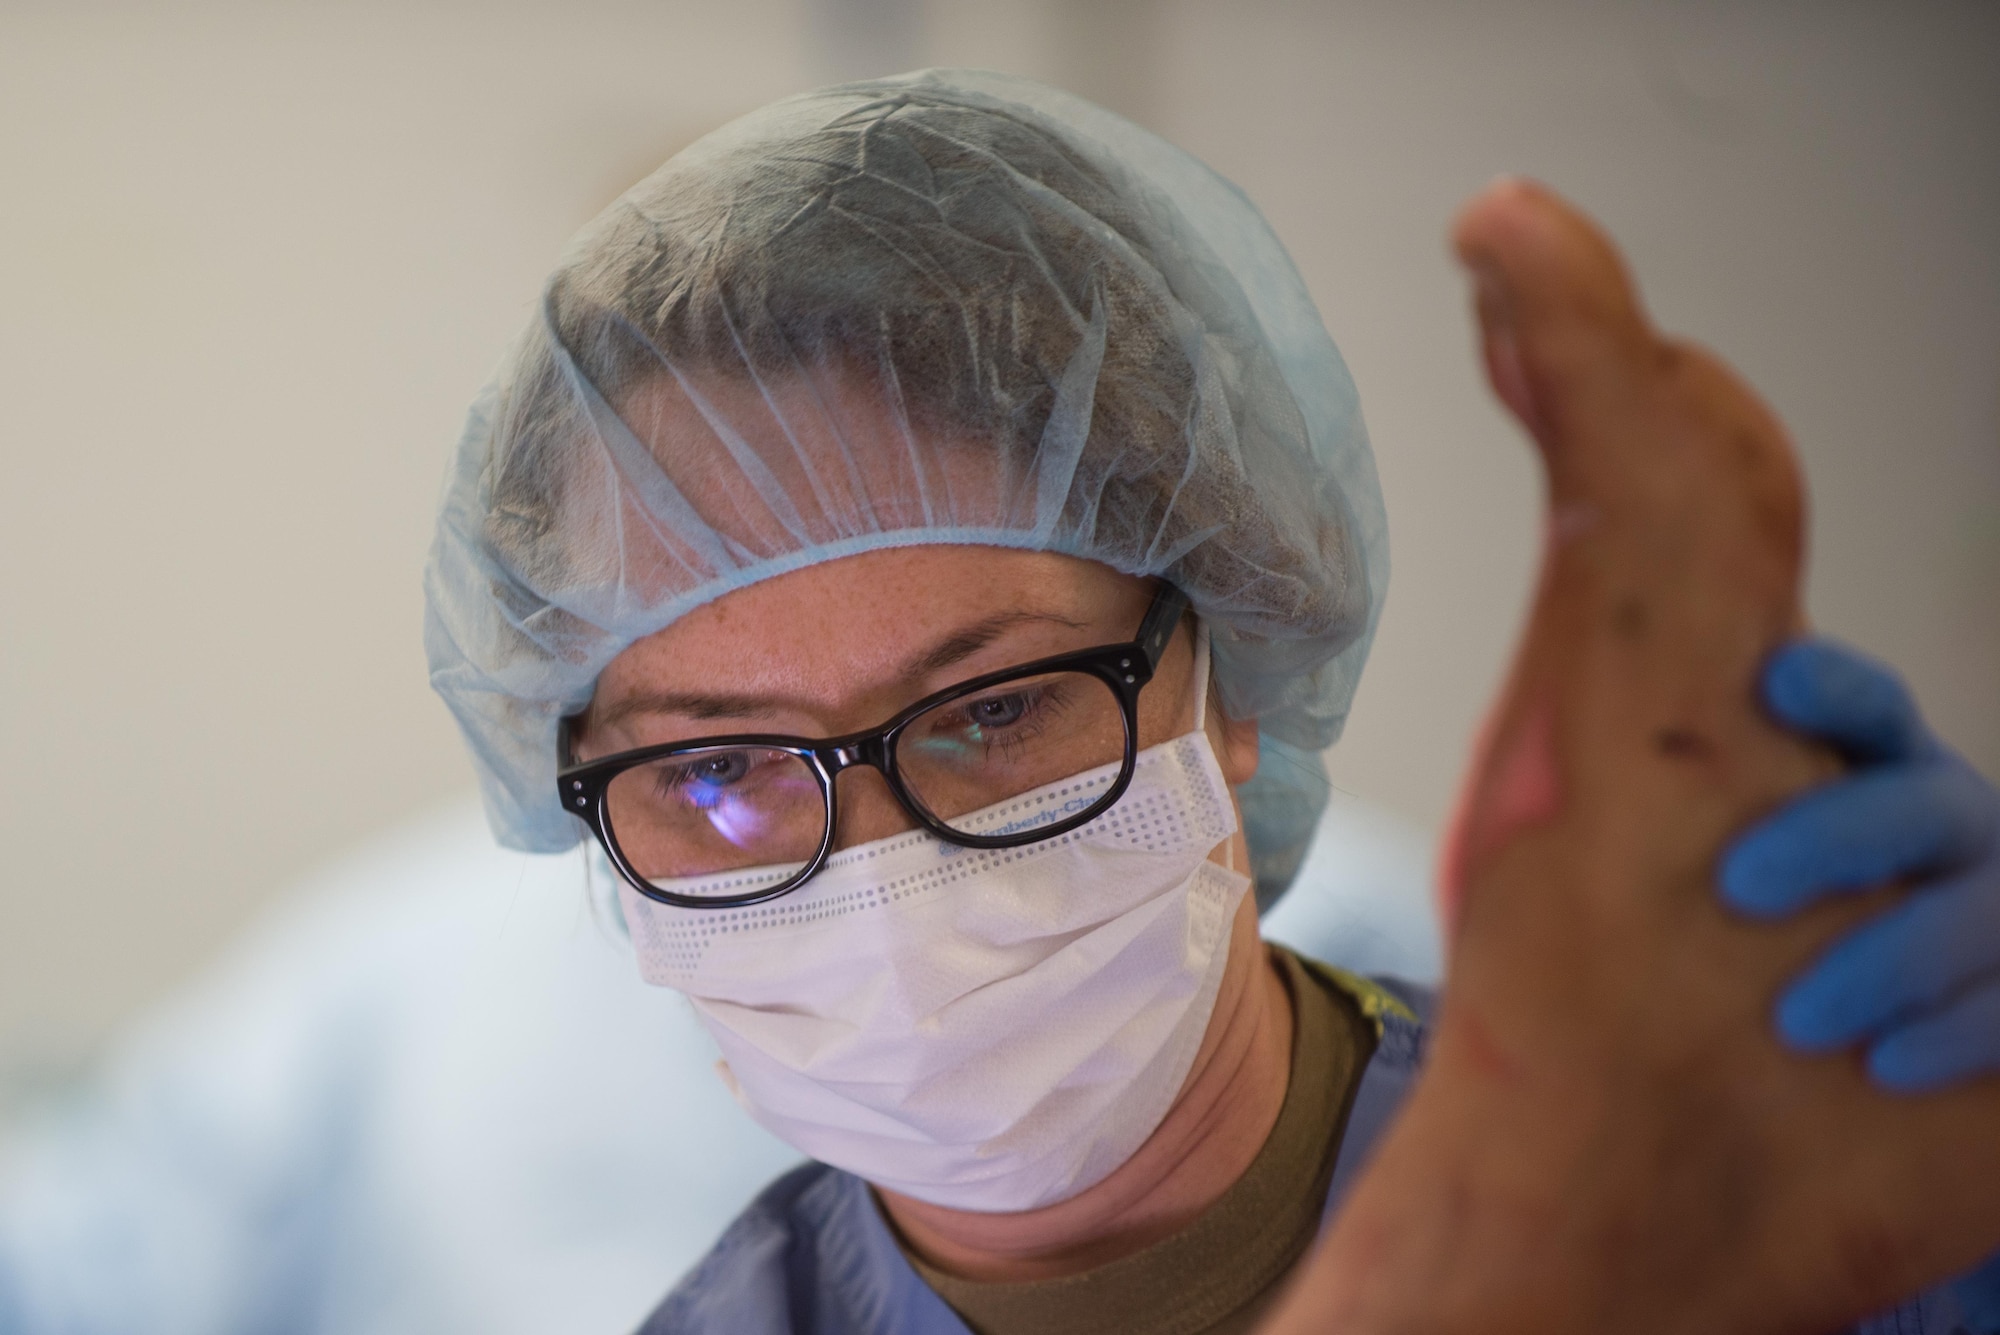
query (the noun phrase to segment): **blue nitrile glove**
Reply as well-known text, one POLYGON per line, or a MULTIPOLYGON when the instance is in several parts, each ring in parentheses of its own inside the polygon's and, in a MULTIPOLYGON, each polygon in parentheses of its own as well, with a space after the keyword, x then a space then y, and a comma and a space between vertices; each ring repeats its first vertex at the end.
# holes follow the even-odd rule
MULTIPOLYGON (((1823 1052, 1865 1042, 1872 1079, 1893 1092, 1918 1092, 2000 1069, 2000 791, 1928 732, 1902 680, 1886 668, 1827 640, 1805 639, 1789 644, 1770 659, 1761 682, 1766 703, 1780 722, 1836 746, 1855 767, 1848 775, 1801 796, 1745 834, 1725 853, 1719 875, 1724 901, 1753 916, 1779 917, 1833 894, 1905 879, 1917 888, 1910 896, 1840 939, 1781 995, 1775 1017, 1780 1036, 1798 1051, 1823 1052)), ((1952 1286, 1973 1332, 2000 1332, 2000 1256, 1952 1286)))
POLYGON ((1961 1307, 1966 1329, 1979 1335, 1989 1335, 2000 1330, 2000 1257, 1995 1257, 1976 1272, 1954 1283, 1951 1288, 1961 1307))
POLYGON ((1917 892, 1842 938, 1781 996, 1777 1010, 1778 1031, 1792 1047, 1814 1053, 1865 1042, 1871 1076, 1885 1088, 1912 1093, 2000 1069, 2000 791, 1927 731, 1903 683, 1889 670, 1829 641, 1796 640, 1771 658, 1762 677, 1765 700, 1780 722, 1834 745, 1856 766, 1851 773, 1799 797, 1738 840, 1725 854, 1719 873, 1724 900, 1741 911, 1766 918, 1785 915, 1832 894, 1905 879, 1917 892))

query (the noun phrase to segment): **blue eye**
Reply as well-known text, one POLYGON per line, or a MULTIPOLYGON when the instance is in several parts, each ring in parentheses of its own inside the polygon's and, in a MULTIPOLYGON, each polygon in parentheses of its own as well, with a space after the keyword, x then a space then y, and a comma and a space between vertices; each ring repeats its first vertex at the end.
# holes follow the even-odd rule
POLYGON ((1015 693, 1009 695, 990 697, 975 702, 966 709, 968 720, 978 728, 1000 728, 1014 725, 1029 711, 1030 703, 1025 693, 1015 693))
POLYGON ((1029 687, 954 701, 924 718, 921 725, 906 735, 906 743, 938 759, 957 753, 957 763, 985 759, 1026 742, 1050 723, 1052 711, 1060 713, 1063 691, 1049 682, 1038 682, 1029 687))
POLYGON ((745 751, 725 751, 698 755, 658 768, 656 782, 662 796, 678 796, 699 806, 715 800, 724 790, 742 783, 757 766, 755 758, 745 751))
POLYGON ((721 787, 740 781, 750 770, 750 760, 743 752, 730 752, 701 757, 689 765, 689 780, 693 782, 712 787, 721 787))

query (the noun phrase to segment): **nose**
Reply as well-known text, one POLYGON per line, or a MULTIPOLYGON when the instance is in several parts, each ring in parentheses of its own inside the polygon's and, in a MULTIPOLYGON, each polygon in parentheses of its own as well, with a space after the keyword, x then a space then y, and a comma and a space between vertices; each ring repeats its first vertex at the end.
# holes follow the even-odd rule
POLYGON ((897 800, 881 772, 870 765, 861 764, 842 770, 834 779, 837 794, 835 848, 841 849, 882 839, 917 828, 917 823, 897 800))

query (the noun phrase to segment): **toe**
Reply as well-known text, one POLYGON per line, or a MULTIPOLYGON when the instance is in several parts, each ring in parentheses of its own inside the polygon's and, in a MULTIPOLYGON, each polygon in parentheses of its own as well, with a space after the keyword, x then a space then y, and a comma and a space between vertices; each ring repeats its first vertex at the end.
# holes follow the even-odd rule
POLYGON ((1645 320, 1634 285, 1615 247, 1589 218, 1538 184, 1511 178, 1496 182, 1464 206, 1453 230, 1454 249, 1475 278, 1488 370, 1496 391, 1546 452, 1561 446, 1580 399, 1627 405, 1655 368, 1661 346, 1645 320))

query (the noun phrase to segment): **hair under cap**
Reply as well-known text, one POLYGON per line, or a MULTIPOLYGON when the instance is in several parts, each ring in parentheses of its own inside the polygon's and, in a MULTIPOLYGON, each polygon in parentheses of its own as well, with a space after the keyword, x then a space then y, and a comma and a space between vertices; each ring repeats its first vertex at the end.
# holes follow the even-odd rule
POLYGON ((1389 573, 1384 508, 1353 384, 1290 259, 1254 206, 1220 175, 1147 131, 1061 91, 1007 76, 945 69, 841 86, 778 102, 706 136, 625 194, 573 241, 547 284, 539 313, 473 407, 451 471, 425 580, 430 680, 455 713, 476 758, 490 823, 508 847, 561 851, 585 833, 555 793, 557 723, 588 704, 599 672, 625 647, 728 592, 796 568, 883 547, 950 542, 1058 552, 1176 583, 1211 629, 1215 677, 1230 715, 1257 719, 1264 749, 1257 776, 1239 790, 1261 903, 1290 883, 1328 796, 1318 752, 1339 737, 1380 612, 1389 573), (858 433, 842 402, 862 393, 895 429, 858 433))

